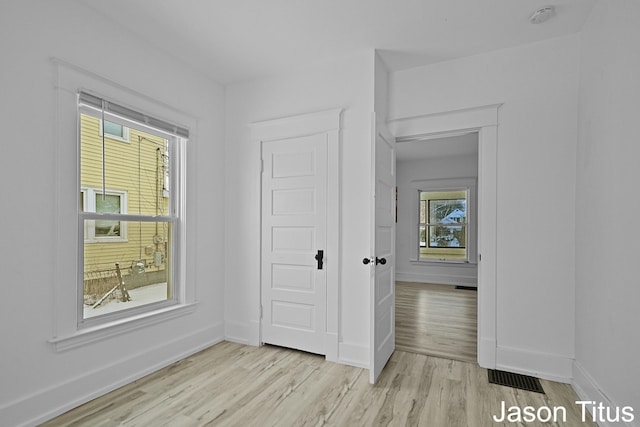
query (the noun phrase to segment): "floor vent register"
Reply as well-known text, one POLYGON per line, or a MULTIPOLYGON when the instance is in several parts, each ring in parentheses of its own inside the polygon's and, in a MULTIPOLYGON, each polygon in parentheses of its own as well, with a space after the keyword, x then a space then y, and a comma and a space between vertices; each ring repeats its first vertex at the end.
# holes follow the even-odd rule
POLYGON ((488 369, 488 375, 489 383, 496 384, 519 389, 529 391, 545 394, 544 390, 541 385, 539 379, 534 377, 508 372, 488 369))

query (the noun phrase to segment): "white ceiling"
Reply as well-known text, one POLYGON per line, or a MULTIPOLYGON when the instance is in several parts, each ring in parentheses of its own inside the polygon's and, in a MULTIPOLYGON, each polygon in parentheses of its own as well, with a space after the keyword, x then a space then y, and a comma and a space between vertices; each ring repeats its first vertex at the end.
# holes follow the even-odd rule
POLYGON ((478 155, 478 136, 477 132, 474 132, 460 135, 422 140, 418 139, 396 143, 396 159, 398 162, 415 160, 423 160, 427 158, 440 158, 453 156, 474 155, 478 155))
POLYGON ((378 49, 391 70, 399 70, 579 32, 596 0, 286 0, 77 0, 91 7, 217 81, 224 84, 280 73, 326 61, 364 49, 378 49), (556 5, 557 15, 545 24, 533 25, 527 21, 532 11, 549 4, 556 5))

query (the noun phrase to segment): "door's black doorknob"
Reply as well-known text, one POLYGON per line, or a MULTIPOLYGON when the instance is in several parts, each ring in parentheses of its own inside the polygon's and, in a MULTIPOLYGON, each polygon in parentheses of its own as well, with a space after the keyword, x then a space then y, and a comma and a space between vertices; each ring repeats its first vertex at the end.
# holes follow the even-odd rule
POLYGON ((379 264, 385 265, 387 261, 386 260, 385 258, 377 258, 376 256, 376 265, 379 264))
POLYGON ((368 264, 371 262, 371 259, 367 258, 365 258, 362 260, 363 264, 367 265, 368 264))
POLYGON ((323 268, 323 264, 324 250, 318 250, 317 253, 314 258, 317 262, 317 268, 318 270, 322 270, 323 268))

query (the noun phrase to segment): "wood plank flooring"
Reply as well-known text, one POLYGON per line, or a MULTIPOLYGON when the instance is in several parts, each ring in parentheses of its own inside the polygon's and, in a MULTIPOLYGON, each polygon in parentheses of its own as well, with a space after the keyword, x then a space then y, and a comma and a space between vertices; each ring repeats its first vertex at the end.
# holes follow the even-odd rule
POLYGON ((185 427, 198 426, 388 426, 476 427, 525 424, 494 423, 491 416, 500 414, 501 402, 505 401, 507 406, 562 406, 566 408, 567 420, 554 423, 526 423, 535 426, 594 426, 579 422, 580 413, 574 403, 577 397, 568 385, 542 381, 547 396, 487 383, 487 371, 474 364, 400 351, 394 353, 376 385, 368 384, 368 370, 326 362, 323 357, 302 352, 270 346, 253 347, 227 342, 223 342, 68 412, 42 425, 88 427, 121 426, 185 427))
POLYGON ((439 285, 405 282, 397 281, 396 286, 396 348, 400 350, 457 360, 473 362, 477 361, 477 292, 469 290, 458 290, 453 286, 439 285))

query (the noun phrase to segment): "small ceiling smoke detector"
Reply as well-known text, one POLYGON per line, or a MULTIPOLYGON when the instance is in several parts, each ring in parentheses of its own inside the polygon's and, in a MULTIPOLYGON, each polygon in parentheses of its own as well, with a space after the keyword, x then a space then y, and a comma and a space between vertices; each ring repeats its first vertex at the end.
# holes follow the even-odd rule
POLYGON ((535 24, 540 24, 548 20, 555 15, 555 10, 554 6, 546 6, 537 10, 531 15, 529 19, 530 23, 535 24))

